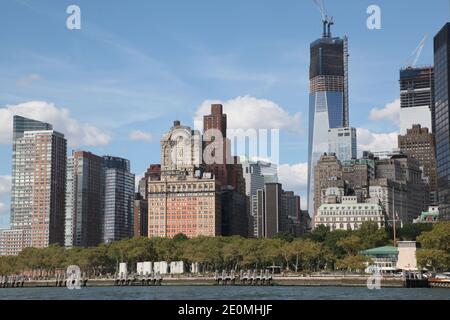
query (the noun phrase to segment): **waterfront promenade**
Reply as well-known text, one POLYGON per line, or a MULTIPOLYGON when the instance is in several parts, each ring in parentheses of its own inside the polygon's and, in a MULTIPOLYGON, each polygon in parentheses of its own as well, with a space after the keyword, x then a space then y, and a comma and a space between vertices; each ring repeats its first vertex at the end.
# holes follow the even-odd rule
MULTIPOLYGON (((245 284, 228 282, 226 284, 222 282, 219 285, 217 281, 213 276, 197 277, 190 277, 182 276, 172 277, 168 276, 162 278, 160 282, 146 282, 136 279, 129 279, 126 281, 118 281, 112 278, 106 279, 85 279, 81 281, 82 286, 91 287, 133 286, 153 286, 157 285, 166 286, 209 286, 220 285, 259 286, 263 285, 278 286, 326 286, 349 287, 366 287, 369 276, 355 275, 347 275, 343 276, 274 276, 270 283, 245 284)), ((65 280, 49 279, 44 280, 27 280, 17 281, 14 285, 8 285, 4 287, 65 287, 67 284, 65 280)), ((381 287, 399 288, 405 286, 403 278, 386 277, 382 277, 380 281, 381 287)))

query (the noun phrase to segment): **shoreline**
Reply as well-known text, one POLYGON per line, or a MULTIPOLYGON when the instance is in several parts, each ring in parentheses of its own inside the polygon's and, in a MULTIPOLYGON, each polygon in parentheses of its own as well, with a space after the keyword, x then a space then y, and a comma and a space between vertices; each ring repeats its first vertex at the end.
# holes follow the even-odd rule
MULTIPOLYGON (((237 283, 218 284, 214 277, 182 277, 172 278, 168 277, 162 279, 161 283, 144 283, 138 280, 118 284, 116 280, 112 279, 92 279, 84 280, 83 287, 99 287, 152 286, 243 286, 313 286, 318 287, 322 286, 345 287, 367 287, 368 277, 358 276, 336 277, 289 277, 274 277, 270 283, 247 284, 237 283)), ((55 280, 36 280, 24 281, 15 285, 6 286, 6 288, 16 289, 25 288, 54 287, 66 287, 65 281, 59 281, 55 280)), ((382 278, 380 284, 382 288, 404 288, 405 284, 404 279, 392 278, 382 278)))

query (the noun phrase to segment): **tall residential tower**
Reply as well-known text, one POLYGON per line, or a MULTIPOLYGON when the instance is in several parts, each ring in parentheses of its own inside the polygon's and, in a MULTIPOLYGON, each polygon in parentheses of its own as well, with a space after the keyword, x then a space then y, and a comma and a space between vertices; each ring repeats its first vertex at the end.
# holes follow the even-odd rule
POLYGON ((66 140, 63 134, 52 130, 52 125, 18 116, 14 116, 13 133, 13 170, 12 179, 11 230, 22 230, 21 246, 16 246, 17 252, 26 247, 33 247, 42 248, 54 244, 64 245, 65 188, 66 164, 66 140))

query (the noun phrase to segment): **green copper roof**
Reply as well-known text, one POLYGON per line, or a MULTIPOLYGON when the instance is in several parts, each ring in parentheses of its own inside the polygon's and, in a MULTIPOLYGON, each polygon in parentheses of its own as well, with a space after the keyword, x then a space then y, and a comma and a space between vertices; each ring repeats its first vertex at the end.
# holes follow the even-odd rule
POLYGON ((362 251, 361 250, 361 254, 366 255, 397 255, 398 253, 398 249, 397 247, 389 246, 384 246, 382 247, 374 248, 362 251))

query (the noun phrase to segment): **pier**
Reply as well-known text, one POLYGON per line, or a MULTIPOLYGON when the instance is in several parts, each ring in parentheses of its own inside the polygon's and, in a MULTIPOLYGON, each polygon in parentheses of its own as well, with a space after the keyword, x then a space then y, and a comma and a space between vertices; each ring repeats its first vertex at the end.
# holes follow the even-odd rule
POLYGON ((258 285, 272 285, 272 274, 270 274, 268 270, 259 270, 261 271, 253 270, 254 271, 249 270, 246 272, 242 271, 237 275, 234 270, 228 273, 224 269, 220 275, 217 271, 214 277, 216 285, 247 285, 251 286, 258 285))

